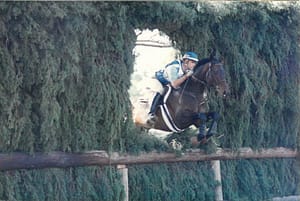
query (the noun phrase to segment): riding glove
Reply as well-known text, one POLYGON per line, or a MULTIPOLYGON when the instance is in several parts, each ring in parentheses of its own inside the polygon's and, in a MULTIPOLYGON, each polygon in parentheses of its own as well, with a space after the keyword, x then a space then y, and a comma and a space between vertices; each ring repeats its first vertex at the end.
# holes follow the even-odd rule
POLYGON ((193 70, 187 70, 185 75, 188 77, 192 76, 193 74, 193 70))

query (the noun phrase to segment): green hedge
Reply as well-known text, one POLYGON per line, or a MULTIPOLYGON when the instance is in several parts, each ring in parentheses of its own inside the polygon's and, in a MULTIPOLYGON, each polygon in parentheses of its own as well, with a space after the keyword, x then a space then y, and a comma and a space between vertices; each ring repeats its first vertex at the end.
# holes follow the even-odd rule
MULTIPOLYGON (((128 152, 150 151, 154 149, 166 151, 165 145, 151 137, 141 134, 135 129, 131 119, 131 106, 128 92, 134 60, 132 52, 136 38, 134 29, 157 28, 166 33, 181 51, 191 50, 199 53, 201 57, 208 57, 210 47, 215 47, 224 58, 228 78, 231 89, 231 97, 224 101, 210 94, 210 108, 222 114, 219 131, 225 134, 220 147, 235 148, 246 146, 257 148, 266 148, 280 146, 299 148, 299 20, 299 4, 276 8, 267 3, 249 2, 235 2, 214 8, 210 3, 148 2, 0 2, 0 152, 5 153, 18 151, 30 153, 37 152, 61 151, 72 152, 100 149, 128 152)), ((124 195, 118 175, 113 167, 105 169, 96 167, 80 168, 4 172, 0 173, 0 200, 121 200, 124 195)), ((213 191, 214 183, 208 163, 189 163, 181 164, 129 167, 130 194, 133 200, 214 200, 213 191)), ((247 200, 268 199, 275 196, 299 194, 299 177, 296 160, 284 160, 248 161, 222 162, 224 196, 225 200, 247 200)))

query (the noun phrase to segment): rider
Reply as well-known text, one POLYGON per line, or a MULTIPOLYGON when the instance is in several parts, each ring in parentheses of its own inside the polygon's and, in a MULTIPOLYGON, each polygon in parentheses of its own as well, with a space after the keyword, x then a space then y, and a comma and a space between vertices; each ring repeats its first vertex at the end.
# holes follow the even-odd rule
POLYGON ((172 62, 166 65, 165 69, 156 72, 155 75, 156 79, 161 83, 159 88, 157 88, 156 92, 157 92, 153 99, 147 121, 148 124, 154 124, 156 118, 155 113, 158 107, 162 100, 164 89, 163 91, 163 86, 170 84, 173 88, 177 88, 186 80, 193 74, 193 70, 196 65, 198 61, 198 55, 194 52, 187 52, 183 55, 182 60, 179 59, 172 62))

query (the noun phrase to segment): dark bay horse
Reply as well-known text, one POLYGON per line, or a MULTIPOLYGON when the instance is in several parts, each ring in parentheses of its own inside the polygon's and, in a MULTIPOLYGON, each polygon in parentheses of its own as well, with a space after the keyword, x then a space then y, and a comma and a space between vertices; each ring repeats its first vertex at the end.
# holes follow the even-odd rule
POLYGON ((198 141, 200 141, 204 138, 211 136, 216 130, 218 114, 214 112, 208 112, 207 103, 207 89, 211 87, 215 88, 217 92, 221 97, 225 97, 228 92, 228 85, 225 78, 225 71, 223 67, 223 63, 214 57, 213 57, 199 61, 194 69, 193 75, 183 83, 179 89, 174 89, 170 86, 166 86, 167 90, 162 103, 156 113, 157 118, 154 125, 151 126, 151 128, 167 131, 180 132, 192 125, 195 125, 199 130, 198 141), (212 123, 207 133, 202 136, 199 135, 205 129, 206 131, 206 122, 208 119, 212 119, 212 123))

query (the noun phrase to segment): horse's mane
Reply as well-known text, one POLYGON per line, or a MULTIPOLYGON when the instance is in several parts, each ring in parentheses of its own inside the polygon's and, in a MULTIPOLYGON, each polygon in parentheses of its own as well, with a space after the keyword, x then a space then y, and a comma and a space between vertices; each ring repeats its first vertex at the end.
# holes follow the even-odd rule
POLYGON ((217 49, 213 48, 211 54, 210 52, 210 56, 207 58, 202 59, 198 61, 194 69, 195 70, 199 68, 201 68, 201 66, 203 66, 209 62, 215 62, 219 61, 216 57, 216 50, 217 49))
POLYGON ((211 58, 205 58, 200 60, 199 60, 196 65, 195 68, 196 69, 200 67, 201 66, 202 66, 207 63, 211 61, 211 58))

